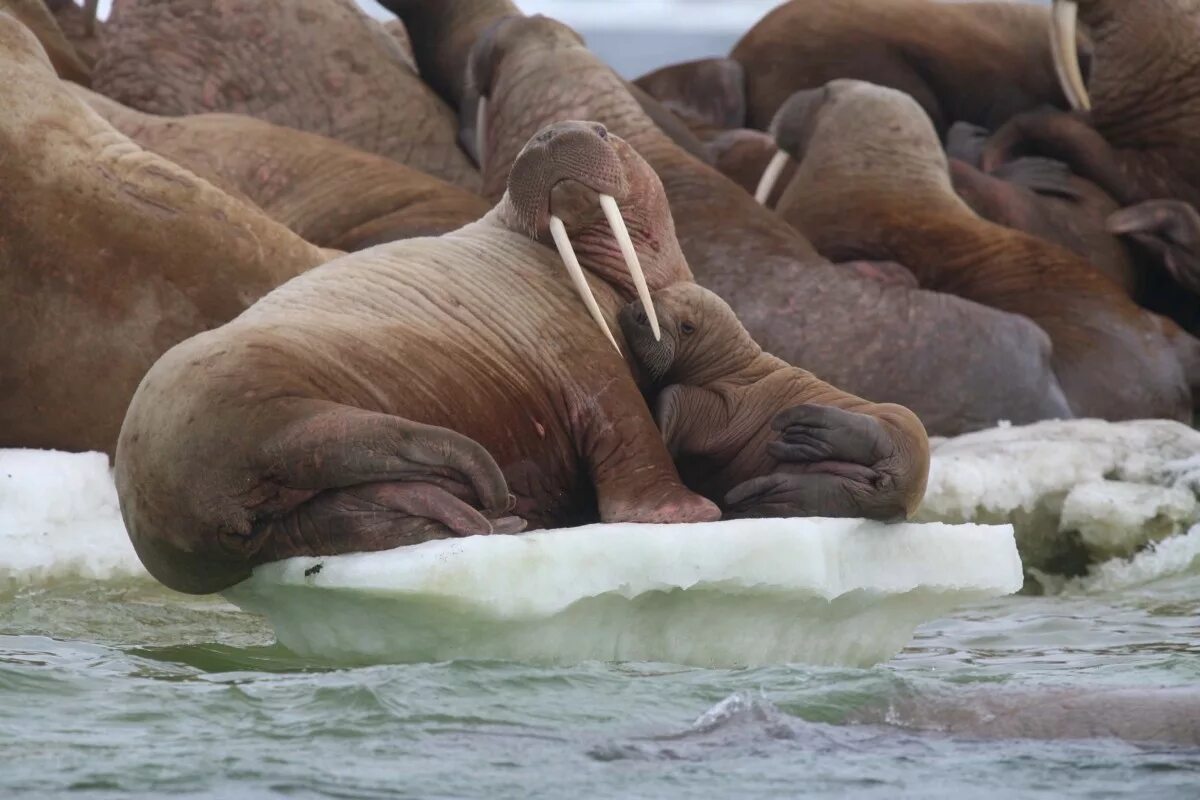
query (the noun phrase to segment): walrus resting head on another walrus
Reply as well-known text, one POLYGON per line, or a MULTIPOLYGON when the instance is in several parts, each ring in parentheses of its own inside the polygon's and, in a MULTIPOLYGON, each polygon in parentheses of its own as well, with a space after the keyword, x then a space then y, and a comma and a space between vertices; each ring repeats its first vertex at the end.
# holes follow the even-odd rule
POLYGON ((662 329, 661 341, 655 339, 640 300, 624 308, 619 316, 626 339, 651 379, 666 387, 657 398, 657 421, 686 485, 713 499, 721 499, 727 517, 800 516, 858 517, 897 521, 914 513, 924 494, 930 461, 929 443, 923 425, 911 411, 899 405, 871 403, 844 392, 761 350, 723 299, 694 283, 678 283, 652 295, 662 329))

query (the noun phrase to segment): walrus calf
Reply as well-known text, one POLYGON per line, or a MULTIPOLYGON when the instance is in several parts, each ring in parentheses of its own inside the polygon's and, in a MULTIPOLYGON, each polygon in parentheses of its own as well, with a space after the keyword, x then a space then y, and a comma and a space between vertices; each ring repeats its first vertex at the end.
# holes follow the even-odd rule
POLYGON ((980 219, 954 191, 944 151, 926 114, 912 98, 896 90, 858 81, 838 80, 816 90, 797 92, 781 107, 771 127, 777 142, 800 165, 775 209, 832 260, 895 261, 911 270, 922 287, 1029 318, 1047 333, 1052 344, 1052 365, 1075 415, 1113 420, 1156 417, 1191 420, 1194 389, 1200 388, 1200 372, 1193 340, 1139 307, 1118 286, 1077 255, 1057 245, 980 219))
POLYGON ((762 350, 747 333, 728 304, 698 284, 680 283, 652 294, 663 336, 656 342, 640 300, 629 305, 620 314, 621 327, 640 364, 657 384, 669 384, 657 397, 657 422, 687 486, 721 503, 727 517, 801 516, 862 517, 891 521, 910 517, 923 498, 931 458, 926 431, 915 414, 900 405, 871 403, 844 392, 762 350), (781 430, 782 441, 772 441, 781 430))
POLYGON ((136 550, 150 572, 170 587, 193 593, 219 591, 247 577, 254 565, 287 557, 385 549, 434 538, 600 521, 681 522, 716 520, 717 506, 684 488, 613 333, 617 311, 632 298, 692 277, 677 243, 662 184, 633 148, 596 123, 566 122, 545 127, 530 140, 513 165, 506 194, 483 219, 441 237, 406 240, 344 256, 283 285, 229 324, 177 345, 150 369, 130 405, 118 444, 115 477, 124 519, 136 550))

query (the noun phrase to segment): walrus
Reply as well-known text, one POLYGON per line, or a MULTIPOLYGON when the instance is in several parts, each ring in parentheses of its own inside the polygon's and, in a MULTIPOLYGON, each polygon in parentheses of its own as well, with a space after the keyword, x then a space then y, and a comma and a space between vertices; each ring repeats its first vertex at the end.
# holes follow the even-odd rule
POLYGON ((142 150, 80 102, 57 76, 33 34, 8 14, 0 13, 0 258, 0 297, 5 298, 0 332, 0 446, 114 452, 125 409, 147 369, 171 346, 197 333, 227 322, 279 284, 328 259, 328 255, 255 209, 164 158, 142 150))
POLYGON ((281 286, 232 322, 173 347, 149 371, 131 402, 118 444, 114 473, 123 516, 134 547, 150 573, 172 588, 191 593, 217 592, 247 577, 254 565, 294 556, 386 549, 434 538, 600 521, 679 522, 717 520, 716 505, 684 487, 624 357, 615 315, 630 299, 690 278, 660 180, 632 147, 597 123, 574 121, 551 124, 532 137, 514 163, 507 192, 483 219, 440 237, 406 240, 344 256, 281 286))
POLYGON ((322 247, 348 251, 403 238, 438 235, 480 218, 491 205, 474 193, 386 157, 363 151, 329 138, 238 114, 215 113, 168 117, 140 112, 78 86, 72 90, 111 124, 142 147, 171 160, 235 196, 244 197, 309 242, 322 247))
POLYGON ((864 517, 892 522, 912 516, 924 495, 931 455, 926 431, 915 414, 900 405, 871 403, 840 390, 760 349, 726 302, 695 283, 677 283, 652 294, 663 336, 656 341, 640 299, 623 308, 618 320, 637 361, 657 385, 665 385, 656 401, 656 421, 686 485, 721 504, 726 518, 782 516, 864 517))
POLYGON ((1140 309, 1118 286, 1078 256, 1054 244, 980 219, 953 191, 945 153, 926 114, 912 98, 899 91, 858 81, 838 80, 819 89, 796 93, 782 106, 771 127, 777 144, 800 164, 776 209, 830 259, 894 260, 912 271, 921 286, 1032 319, 1051 337, 1053 367, 1075 415, 1115 420, 1155 417, 1191 420, 1194 388, 1200 388, 1200 365, 1194 340, 1162 318, 1140 309))

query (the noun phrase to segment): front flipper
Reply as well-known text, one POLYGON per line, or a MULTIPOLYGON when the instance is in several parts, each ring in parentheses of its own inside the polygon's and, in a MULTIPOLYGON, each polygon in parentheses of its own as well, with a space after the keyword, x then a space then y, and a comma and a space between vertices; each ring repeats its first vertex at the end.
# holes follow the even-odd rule
POLYGON ((1108 218, 1107 228, 1110 233, 1129 237, 1162 260, 1165 269, 1180 285, 1195 294, 1200 294, 1200 214, 1187 202, 1175 200, 1152 200, 1116 212, 1108 218))
POLYGON ((1137 202, 1136 190, 1124 172, 1119 155, 1099 132, 1078 115, 1054 109, 1046 109, 1017 115, 1007 122, 985 143, 980 159, 980 166, 985 172, 994 173, 1003 165, 1021 156, 1043 156, 1066 164, 1074 173, 1095 183, 1123 204, 1137 202))
POLYGON ((802 404, 776 414, 771 427, 781 433, 780 441, 767 444, 769 454, 781 461, 810 463, 829 462, 844 462, 872 467, 887 459, 895 457, 897 448, 881 423, 875 417, 830 406, 814 404, 802 404))
POLYGON ((911 510, 913 459, 907 457, 891 433, 877 417, 825 405, 803 404, 777 414, 771 426, 781 432, 780 440, 767 445, 769 454, 781 463, 769 474, 746 481, 729 491, 724 499, 728 517, 800 516, 863 517, 886 521, 903 520, 911 510))

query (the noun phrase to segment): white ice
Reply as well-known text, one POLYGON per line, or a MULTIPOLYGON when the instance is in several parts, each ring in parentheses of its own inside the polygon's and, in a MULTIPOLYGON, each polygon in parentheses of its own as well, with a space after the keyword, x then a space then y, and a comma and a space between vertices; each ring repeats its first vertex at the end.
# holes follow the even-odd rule
POLYGON ((470 658, 566 663, 589 660, 658 661, 703 666, 737 666, 794 662, 865 666, 888 659, 909 642, 916 626, 968 603, 1019 591, 1024 578, 1010 527, 1004 526, 917 524, 886 525, 859 520, 793 519, 737 521, 688 525, 597 525, 512 536, 486 536, 434 541, 386 552, 287 560, 258 568, 252 578, 226 593, 238 606, 267 615, 281 643, 299 653, 339 662, 418 661, 470 658))
POLYGON ((43 584, 72 578, 117 579, 145 575, 126 534, 119 511, 116 491, 111 478, 106 455, 98 453, 71 454, 51 451, 0 449, 0 590, 9 590, 31 584, 43 584))
MULTIPOLYGON (((445 657, 482 641, 499 654, 548 659, 562 653, 601 658, 638 653, 683 661, 716 663, 733 653, 748 662, 794 658, 822 663, 867 663, 900 647, 915 623, 942 613, 981 587, 999 592, 994 576, 971 569, 1009 569, 1009 561, 990 563, 979 543, 985 529, 906 526, 865 533, 852 521, 792 520, 713 526, 586 529, 553 533, 571 537, 563 549, 540 544, 550 533, 438 543, 402 551, 324 559, 320 573, 304 579, 304 560, 264 567, 246 588, 243 603, 294 602, 294 608, 271 612, 282 639, 303 651, 328 651, 363 660, 401 652, 445 657), (305 613, 324 620, 319 630, 298 630, 305 613), (377 652, 363 638, 365 629, 379 634, 377 652), (452 546, 471 550, 447 566, 452 546), (394 639, 402 634, 414 637, 402 648, 394 639), (438 637, 445 630, 456 631, 457 640, 438 637)), ((1075 421, 993 429, 935 443, 930 487, 919 517, 926 522, 1013 524, 1025 567, 1039 576, 1057 555, 1075 550, 1093 562, 1087 578, 1047 583, 1069 591, 1109 591, 1200 568, 1200 532, 1196 498, 1200 490, 1200 433, 1178 423, 1075 421)), ((0 449, 0 591, 73 579, 123 580, 146 577, 124 532, 107 460, 103 455, 0 449)))
POLYGON ((1095 420, 1076 420, 1000 427, 935 442, 928 491, 917 518, 924 521, 1013 523, 1024 564, 1031 571, 1050 571, 1065 559, 1093 563, 1132 556, 1150 544, 1186 532, 1200 520, 1200 432, 1178 422, 1151 420, 1112 423, 1095 420))

